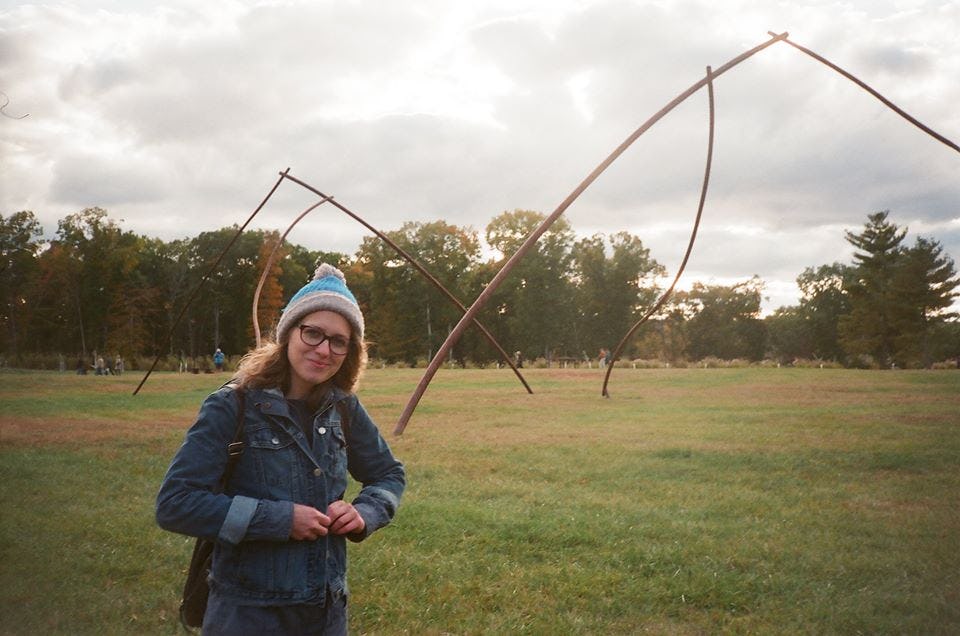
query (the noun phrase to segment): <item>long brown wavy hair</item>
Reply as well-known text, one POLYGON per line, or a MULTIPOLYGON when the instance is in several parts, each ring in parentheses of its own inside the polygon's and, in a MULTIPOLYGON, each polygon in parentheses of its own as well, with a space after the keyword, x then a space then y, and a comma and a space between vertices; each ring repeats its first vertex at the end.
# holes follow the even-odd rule
MULTIPOLYGON (((287 345, 291 333, 297 333, 298 329, 293 328, 287 330, 284 338, 279 342, 265 341, 257 348, 245 354, 239 363, 235 378, 239 386, 246 389, 280 388, 285 394, 289 391, 291 380, 291 367, 287 354, 287 345)), ((351 333, 349 350, 340 369, 328 382, 315 387, 308 401, 312 403, 318 402, 326 390, 326 385, 330 383, 347 392, 354 392, 367 361, 367 344, 354 333, 351 333)))

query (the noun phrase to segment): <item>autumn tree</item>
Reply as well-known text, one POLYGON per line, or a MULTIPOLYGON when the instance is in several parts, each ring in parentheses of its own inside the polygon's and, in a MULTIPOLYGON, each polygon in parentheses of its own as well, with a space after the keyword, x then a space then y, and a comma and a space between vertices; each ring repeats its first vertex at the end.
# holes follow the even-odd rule
POLYGON ((755 276, 749 280, 729 286, 708 286, 695 282, 690 291, 680 294, 693 315, 686 323, 689 341, 687 353, 690 358, 697 359, 712 356, 728 359, 740 358, 757 361, 763 357, 765 346, 765 330, 759 316, 763 283, 755 276))
POLYGON ((176 355, 185 350, 188 328, 182 323, 174 327, 174 321, 193 290, 191 286, 192 279, 188 259, 188 239, 165 241, 155 238, 143 238, 140 251, 137 272, 143 288, 151 290, 152 297, 149 304, 140 308, 144 343, 136 353, 150 356, 159 353, 176 355))
MULTIPOLYGON (((257 306, 257 324, 262 336, 269 336, 279 319, 280 313, 284 306, 284 294, 280 279, 283 271, 283 263, 286 253, 286 244, 281 245, 279 231, 263 232, 263 240, 259 246, 256 267, 258 274, 258 281, 263 280, 259 295, 257 306)), ((252 314, 251 310, 250 339, 257 340, 253 330, 252 314)))
MULTIPOLYGON (((351 260, 347 255, 339 252, 311 250, 299 244, 291 243, 288 238, 284 245, 284 255, 281 269, 278 276, 278 280, 282 288, 282 295, 284 302, 288 300, 304 285, 311 280, 319 264, 324 263, 330 264, 345 272, 351 265, 351 260)), ((350 283, 353 291, 353 279, 348 274, 347 279, 350 283)))
POLYGON ((806 268, 796 279, 801 295, 799 310, 810 340, 810 352, 812 357, 843 362, 845 358, 844 351, 840 343, 839 326, 841 317, 850 311, 849 296, 845 289, 854 274, 854 270, 850 266, 836 262, 832 264, 806 268))
MULTIPOLYGON (((368 318, 368 327, 376 355, 390 361, 414 362, 419 358, 430 358, 453 326, 462 317, 462 311, 391 247, 378 238, 366 237, 357 253, 357 262, 367 274, 361 276, 357 290, 359 300, 373 307, 368 318)), ((392 241, 424 268, 461 302, 470 302, 464 292, 465 276, 479 261, 479 242, 475 231, 441 221, 405 223, 400 229, 385 233, 392 241)))
POLYGON ((802 310, 797 306, 779 307, 772 315, 766 317, 763 321, 768 335, 769 353, 773 358, 783 362, 789 362, 799 358, 809 358, 813 356, 812 332, 804 317, 802 310))
POLYGON ((29 285, 27 292, 30 309, 30 340, 35 343, 33 351, 49 350, 76 353, 86 357, 88 349, 82 326, 83 316, 80 294, 81 262, 75 257, 71 248, 54 241, 38 257, 37 270, 29 285))
MULTIPOLYGON (((500 343, 509 351, 519 350, 528 358, 539 356, 549 357, 555 352, 578 352, 574 331, 576 312, 573 283, 570 274, 573 260, 572 251, 574 235, 566 219, 560 218, 543 234, 493 295, 491 303, 499 315, 498 319, 500 343)), ((546 218, 543 214, 524 210, 501 213, 487 225, 485 235, 487 244, 502 255, 495 265, 497 270, 518 250, 525 240, 546 218)))
POLYGON ((42 233, 42 228, 31 211, 19 211, 5 218, 0 214, 0 322, 3 326, 0 336, 0 349, 16 357, 19 352, 20 344, 25 332, 26 318, 32 308, 28 306, 27 287, 37 270, 38 266, 37 256, 40 248, 39 239, 42 233))
POLYGON ((843 362, 846 354, 840 345, 838 331, 840 318, 849 311, 848 293, 845 289, 845 282, 852 276, 853 268, 840 263, 807 268, 795 279, 802 294, 799 305, 780 308, 764 320, 767 328, 771 353, 781 360, 789 361, 798 358, 810 358, 843 362))
POLYGON ((662 275, 664 270, 652 257, 639 238, 626 232, 617 232, 606 240, 599 234, 577 241, 572 251, 576 290, 574 297, 578 314, 577 326, 578 344, 584 352, 596 353, 601 347, 613 348, 640 317, 640 313, 656 301, 657 291, 654 281, 656 275, 662 275))
POLYGON ((62 294, 75 296, 77 311, 77 338, 72 349, 79 345, 105 353, 109 347, 111 353, 141 347, 140 339, 127 340, 131 333, 116 332, 118 326, 132 320, 142 322, 137 314, 141 308, 149 306, 152 297, 145 297, 139 281, 133 275, 139 262, 142 240, 135 234, 123 231, 115 221, 109 218, 106 210, 95 206, 67 216, 58 225, 56 243, 62 250, 61 255, 74 260, 78 275, 73 288, 63 289, 62 294))
POLYGON ((258 266, 261 249, 266 239, 264 230, 246 231, 240 234, 228 251, 223 252, 236 235, 238 227, 232 226, 200 234, 189 242, 187 253, 192 289, 203 281, 203 293, 198 295, 187 311, 186 317, 188 330, 188 353, 192 356, 209 356, 220 346, 228 355, 246 352, 252 344, 252 300, 261 271, 258 266), (220 257, 220 265, 210 271, 220 257))

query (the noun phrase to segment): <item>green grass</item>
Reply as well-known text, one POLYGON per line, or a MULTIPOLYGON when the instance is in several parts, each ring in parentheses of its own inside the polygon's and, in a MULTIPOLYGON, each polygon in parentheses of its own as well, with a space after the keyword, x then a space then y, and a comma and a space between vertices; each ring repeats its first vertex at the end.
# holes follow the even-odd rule
MULTIPOLYGON (((616 369, 610 385, 611 399, 599 398, 602 375, 598 370, 524 370, 536 394, 528 396, 510 371, 441 370, 401 438, 389 434, 421 372, 417 370, 369 370, 360 395, 408 470, 409 487, 394 524, 351 549, 351 631, 358 634, 626 634, 639 633, 960 634, 960 372, 874 372, 828 369, 616 369)), ((172 634, 177 632, 176 605, 192 541, 155 528, 152 497, 202 398, 227 376, 155 374, 136 398, 129 395, 141 377, 101 378, 41 373, 0 375, 0 634, 172 634)))

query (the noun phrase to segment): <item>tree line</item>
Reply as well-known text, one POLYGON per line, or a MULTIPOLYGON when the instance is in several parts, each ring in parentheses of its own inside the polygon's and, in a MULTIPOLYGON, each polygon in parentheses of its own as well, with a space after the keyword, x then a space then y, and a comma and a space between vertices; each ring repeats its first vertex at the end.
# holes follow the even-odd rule
MULTIPOLYGON (((130 369, 158 354, 176 358, 209 356, 217 347, 237 356, 254 344, 252 298, 272 253, 277 250, 261 291, 257 323, 267 336, 288 297, 309 279, 318 261, 330 262, 343 269, 365 313, 372 357, 385 363, 422 364, 431 357, 463 313, 378 237, 365 237, 354 254, 315 251, 281 240, 278 231, 245 230, 187 307, 187 299, 237 232, 237 226, 202 233, 193 238, 165 241, 125 231, 103 209, 94 207, 64 217, 50 241, 31 210, 0 217, 0 350, 8 366, 36 366, 51 356, 86 359, 96 351, 125 357, 130 369)), ((808 267, 796 278, 802 294, 799 304, 760 318, 763 281, 757 276, 730 286, 694 284, 689 291, 679 291, 632 339, 620 357, 681 363, 709 358, 776 361, 819 360, 864 367, 922 367, 960 356, 960 324, 951 308, 960 284, 954 262, 935 239, 920 237, 905 245, 907 230, 892 222, 885 211, 871 214, 860 231, 846 231, 845 237, 856 249, 853 261, 808 267)), ((509 353, 552 361, 595 359, 601 348, 611 349, 660 294, 665 271, 637 236, 624 232, 579 238, 562 217, 547 231, 499 289, 477 318, 509 353)), ((467 306, 545 216, 534 211, 514 210, 495 216, 485 228, 483 238, 498 256, 483 257, 479 232, 442 221, 407 223, 386 234, 467 306)), ((490 365, 500 356, 476 329, 469 330, 451 352, 453 362, 490 365)))

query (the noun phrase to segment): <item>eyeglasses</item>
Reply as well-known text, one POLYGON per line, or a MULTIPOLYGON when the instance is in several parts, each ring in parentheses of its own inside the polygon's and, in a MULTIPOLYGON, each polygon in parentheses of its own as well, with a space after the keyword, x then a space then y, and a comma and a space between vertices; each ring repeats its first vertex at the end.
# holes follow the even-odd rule
POLYGON ((343 336, 330 336, 318 327, 303 324, 299 326, 299 335, 303 343, 312 347, 318 346, 326 341, 332 354, 337 355, 343 355, 347 354, 350 344, 350 339, 343 336))

